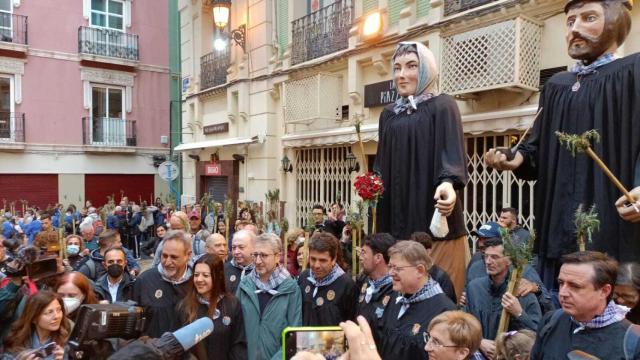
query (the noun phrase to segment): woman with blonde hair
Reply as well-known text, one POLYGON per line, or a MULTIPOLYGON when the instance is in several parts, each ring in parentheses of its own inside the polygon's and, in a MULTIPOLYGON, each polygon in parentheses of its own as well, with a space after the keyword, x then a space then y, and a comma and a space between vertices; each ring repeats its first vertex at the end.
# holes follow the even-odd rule
POLYGON ((515 331, 511 331, 500 334, 496 342, 496 360, 529 360, 531 351, 536 339, 536 335, 533 331, 525 329, 515 331))

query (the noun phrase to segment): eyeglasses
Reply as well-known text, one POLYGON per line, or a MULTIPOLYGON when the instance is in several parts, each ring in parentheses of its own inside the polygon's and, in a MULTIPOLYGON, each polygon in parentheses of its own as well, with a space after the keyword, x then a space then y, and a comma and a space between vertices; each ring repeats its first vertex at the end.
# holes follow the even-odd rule
POLYGON ((276 254, 257 253, 252 253, 251 256, 253 260, 256 260, 258 258, 265 259, 271 256, 276 254))
POLYGON ((410 268, 417 267, 417 265, 401 266, 390 265, 388 268, 389 273, 393 272, 396 273, 406 268, 410 268))
POLYGON ((439 342, 436 338, 431 337, 430 333, 428 332, 423 332, 423 339, 425 343, 425 345, 430 343, 434 348, 457 348, 462 346, 452 345, 444 345, 439 342))

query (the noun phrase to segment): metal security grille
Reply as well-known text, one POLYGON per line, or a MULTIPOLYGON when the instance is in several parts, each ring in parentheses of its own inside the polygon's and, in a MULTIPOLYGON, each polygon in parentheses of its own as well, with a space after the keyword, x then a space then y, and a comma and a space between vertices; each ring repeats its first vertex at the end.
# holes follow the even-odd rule
POLYGON ((512 144, 518 140, 518 135, 505 135, 471 136, 465 137, 468 166, 469 181, 466 187, 463 201, 465 210, 464 214, 467 227, 469 231, 477 228, 488 221, 496 221, 499 215, 498 211, 503 207, 513 207, 519 210, 519 222, 523 227, 532 228, 534 219, 533 211, 534 207, 534 189, 535 181, 526 181, 518 179, 509 171, 500 172, 487 167, 482 160, 485 153, 491 148, 505 146, 505 144, 512 144))
POLYGON ((533 91, 537 91, 539 83, 541 27, 532 20, 522 17, 481 28, 445 37, 443 51, 443 66, 442 87, 444 92, 456 95, 509 87, 516 87, 533 91))
POLYGON ((351 180, 345 156, 350 152, 350 146, 341 146, 339 147, 300 149, 296 150, 295 156, 296 194, 296 226, 304 226, 314 204, 320 204, 327 208, 333 202, 338 200, 339 194, 342 202, 346 206, 351 203, 351 180))
POLYGON ((326 124, 319 124, 320 127, 335 126, 335 121, 342 120, 342 78, 337 75, 320 73, 316 75, 299 79, 287 81, 284 85, 284 120, 286 124, 304 124, 308 125, 317 120, 326 120, 326 124))

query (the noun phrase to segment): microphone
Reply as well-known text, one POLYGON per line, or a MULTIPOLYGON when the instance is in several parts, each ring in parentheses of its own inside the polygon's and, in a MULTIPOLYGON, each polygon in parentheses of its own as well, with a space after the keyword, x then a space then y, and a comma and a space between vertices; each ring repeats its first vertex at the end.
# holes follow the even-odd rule
POLYGON ((203 317, 177 330, 172 333, 168 332, 164 333, 160 338, 152 339, 146 342, 137 340, 121 349, 108 358, 111 360, 129 360, 140 359, 177 360, 182 359, 187 351, 212 333, 214 326, 212 319, 208 317, 203 317))

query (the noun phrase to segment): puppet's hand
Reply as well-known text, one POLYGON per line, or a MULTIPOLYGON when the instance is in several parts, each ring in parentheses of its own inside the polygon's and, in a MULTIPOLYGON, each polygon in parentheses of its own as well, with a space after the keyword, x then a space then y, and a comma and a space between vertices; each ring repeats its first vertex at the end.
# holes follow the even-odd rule
POLYGON ((499 170, 514 170, 518 168, 523 162, 524 158, 520 152, 516 152, 514 157, 512 161, 507 160, 507 156, 498 150, 492 147, 484 156, 484 161, 486 165, 492 168, 499 170))
POLYGON ((620 197, 616 202, 615 205, 620 216, 626 221, 634 223, 640 222, 640 185, 630 191, 630 193, 636 201, 632 204, 630 204, 625 196, 620 197))
POLYGON ((434 200, 436 201, 435 208, 444 216, 449 216, 453 210, 456 202, 457 196, 452 184, 445 181, 440 184, 437 188, 434 195, 434 200))

